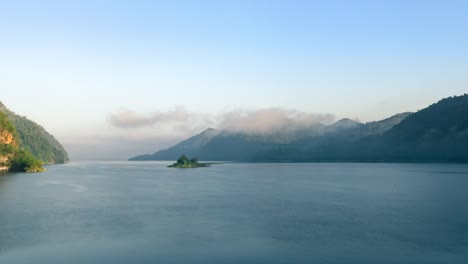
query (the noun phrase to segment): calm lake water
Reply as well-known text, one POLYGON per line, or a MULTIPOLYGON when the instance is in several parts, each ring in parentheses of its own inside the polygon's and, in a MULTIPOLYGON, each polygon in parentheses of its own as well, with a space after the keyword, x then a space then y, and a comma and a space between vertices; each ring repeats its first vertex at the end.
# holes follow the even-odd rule
POLYGON ((21 263, 133 263, 371 263, 468 263, 468 165, 439 164, 225 164, 196 169, 167 169, 164 162, 98 162, 92 163, 74 163, 48 167, 47 173, 0 175, 0 263, 10 264, 21 263))

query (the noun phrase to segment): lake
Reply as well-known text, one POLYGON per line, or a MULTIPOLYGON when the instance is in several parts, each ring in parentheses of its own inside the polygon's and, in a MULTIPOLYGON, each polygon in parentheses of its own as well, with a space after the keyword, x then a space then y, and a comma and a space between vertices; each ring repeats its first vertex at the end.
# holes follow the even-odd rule
POLYGON ((468 263, 468 165, 452 164, 259 164, 227 163, 206 168, 188 169, 165 168, 171 162, 84 162, 50 166, 47 172, 38 174, 12 174, 0 175, 0 263, 10 264, 23 263, 232 263, 450 263, 468 263))

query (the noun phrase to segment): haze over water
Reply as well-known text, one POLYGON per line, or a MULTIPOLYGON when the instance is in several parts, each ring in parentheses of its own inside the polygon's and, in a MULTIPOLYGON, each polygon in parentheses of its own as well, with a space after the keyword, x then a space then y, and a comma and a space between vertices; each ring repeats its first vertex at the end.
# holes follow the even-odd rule
POLYGON ((122 162, 94 163, 90 162, 51 166, 42 174, 8 174, 0 176, 0 263, 50 263, 294 263, 468 263, 468 191, 468 165, 446 164, 252 164, 230 163, 197 169, 168 169, 165 162, 146 162, 142 163, 122 162))

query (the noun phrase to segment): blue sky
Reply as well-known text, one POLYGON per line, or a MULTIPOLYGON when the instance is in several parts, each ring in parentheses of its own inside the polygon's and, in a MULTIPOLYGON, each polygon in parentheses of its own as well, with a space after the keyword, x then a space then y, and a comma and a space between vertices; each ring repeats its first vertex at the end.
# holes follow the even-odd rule
POLYGON ((0 1, 0 74, 1 100, 11 109, 40 123, 64 143, 73 159, 94 158, 124 158, 138 153, 154 152, 196 132, 231 111, 277 108, 309 113, 332 114, 339 118, 348 117, 368 121, 381 119, 399 112, 418 110, 444 97, 468 92, 468 2, 464 1, 73 1, 0 1), (154 122, 144 127, 117 127, 109 121, 116 114, 129 111, 135 116, 147 117, 159 113, 171 113, 179 108, 192 118, 191 125, 183 127, 173 122, 154 122))

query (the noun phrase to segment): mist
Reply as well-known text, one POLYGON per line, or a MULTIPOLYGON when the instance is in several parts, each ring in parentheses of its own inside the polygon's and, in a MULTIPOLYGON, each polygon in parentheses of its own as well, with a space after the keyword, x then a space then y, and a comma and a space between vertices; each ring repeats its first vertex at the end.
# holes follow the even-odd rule
POLYGON ((184 122, 189 118, 189 114, 185 108, 181 106, 178 106, 173 109, 165 112, 155 112, 147 114, 141 115, 138 114, 134 111, 127 109, 123 109, 116 113, 110 115, 109 120, 112 125, 116 127, 123 128, 132 128, 148 126, 156 125, 161 123, 172 122, 184 122))
POLYGON ((219 129, 237 132, 264 133, 280 130, 295 130, 307 127, 317 123, 328 124, 332 123, 337 118, 332 114, 321 114, 302 112, 294 109, 276 108, 267 108, 252 111, 240 110, 227 113, 220 116, 220 123, 218 127, 219 129))
POLYGON ((209 127, 213 127, 222 130, 242 132, 265 133, 271 131, 282 129, 300 129, 317 123, 330 124, 336 120, 336 116, 329 113, 311 113, 299 111, 295 109, 279 108, 267 108, 255 110, 246 110, 242 109, 234 110, 214 115, 190 112, 184 106, 179 106, 172 110, 155 112, 147 114, 139 114, 134 111, 126 109, 111 114, 109 118, 111 125, 117 128, 134 129, 145 127, 160 127, 165 126, 184 127, 189 130, 188 133, 192 133, 196 132, 187 128, 193 127, 193 124, 197 124, 197 130, 209 127))
POLYGON ((213 114, 209 114, 189 111, 183 106, 177 106, 172 109, 142 113, 126 108, 122 108, 108 115, 106 122, 109 126, 104 133, 70 136, 61 140, 69 153, 71 160, 123 160, 141 154, 150 154, 169 147, 202 131, 209 127, 235 132, 256 133, 266 133, 281 130, 289 131, 306 127, 317 123, 330 124, 336 120, 335 115, 328 113, 310 113, 288 108, 266 108, 254 110, 238 109, 213 114))

